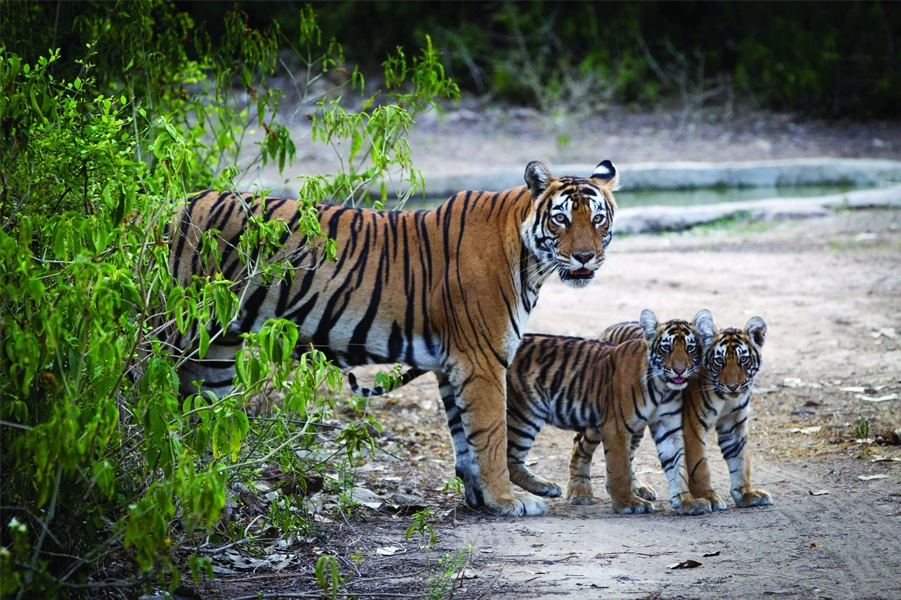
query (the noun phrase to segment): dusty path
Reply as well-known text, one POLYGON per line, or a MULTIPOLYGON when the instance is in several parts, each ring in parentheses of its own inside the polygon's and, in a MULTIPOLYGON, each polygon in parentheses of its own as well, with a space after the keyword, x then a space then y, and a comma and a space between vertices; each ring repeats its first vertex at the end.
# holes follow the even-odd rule
MULTIPOLYGON (((506 521, 488 519, 456 529, 453 539, 475 545, 473 566, 479 579, 495 580, 490 597, 545 598, 563 595, 579 598, 755 598, 776 595, 806 598, 901 598, 901 462, 870 462, 875 454, 900 456, 899 447, 855 445, 851 431, 860 416, 868 416, 874 431, 901 427, 901 399, 872 404, 838 388, 881 385, 878 395, 901 391, 901 339, 872 334, 901 330, 901 213, 870 212, 768 226, 761 231, 743 233, 739 224, 728 234, 632 238, 618 241, 596 282, 584 291, 550 283, 528 325, 532 331, 595 336, 609 323, 635 318, 643 307, 653 308, 661 319, 692 316, 700 307, 710 308, 719 326, 741 326, 751 315, 762 315, 769 325, 764 367, 757 380, 766 393, 757 397, 751 436, 754 462, 753 481, 773 493, 775 506, 757 509, 735 509, 700 517, 680 517, 662 500, 653 515, 619 516, 611 511, 604 485, 602 457, 597 456, 593 468, 596 505, 576 507, 554 498, 547 517, 506 521), (667 568, 690 558, 702 564, 694 569, 667 568), (789 431, 818 425, 822 429, 809 435, 789 431), (857 477, 884 473, 887 478, 862 481, 857 477)), ((565 481, 571 434, 547 428, 531 453, 535 471, 565 481)), ((638 468, 659 492, 667 488, 648 439, 641 447, 638 468)), ((716 487, 726 496, 729 481, 723 460, 713 460, 716 487)))
MULTIPOLYGON (((755 509, 735 509, 699 517, 680 517, 661 499, 652 515, 622 516, 612 513, 605 487, 601 452, 592 468, 596 504, 572 507, 559 498, 550 500, 550 514, 539 518, 497 519, 462 509, 435 522, 439 538, 438 556, 472 544, 471 563, 453 598, 766 598, 771 597, 901 599, 901 461, 901 446, 856 444, 854 430, 862 416, 869 421, 872 437, 901 428, 901 399, 871 402, 858 398, 901 395, 901 233, 901 211, 867 211, 775 224, 739 224, 687 234, 617 239, 595 283, 578 291, 554 281, 548 283, 528 327, 531 331, 594 337, 610 323, 637 318, 642 308, 652 308, 660 319, 691 317, 700 307, 711 309, 718 326, 742 326, 751 315, 761 315, 770 325, 751 427, 753 482, 774 494, 775 506, 755 509), (702 564, 692 570, 668 568, 689 558, 702 564), (865 482, 859 476, 885 475, 865 482)), ((379 476, 358 481, 383 494, 400 487, 429 498, 453 474, 453 461, 441 412, 436 411, 434 378, 423 377, 374 407, 378 418, 388 425, 386 449, 398 456, 408 447, 411 461, 373 461, 379 476)), ((530 454, 534 471, 565 483, 571 434, 547 426, 530 454)), ((667 486, 648 438, 639 451, 637 470, 661 493, 667 486)), ((404 546, 407 557, 368 563, 383 574, 419 555, 415 546, 395 532, 372 544, 404 546)), ((717 456, 712 461, 715 487, 728 498, 726 464, 717 456)))

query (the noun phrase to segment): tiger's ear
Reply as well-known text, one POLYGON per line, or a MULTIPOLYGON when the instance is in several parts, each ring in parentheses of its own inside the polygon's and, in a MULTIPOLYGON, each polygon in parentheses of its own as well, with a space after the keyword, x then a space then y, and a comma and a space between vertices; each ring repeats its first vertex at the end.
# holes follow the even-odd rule
POLYGON ((533 198, 536 200, 542 195, 547 188, 550 181, 553 178, 549 170, 544 164, 539 161, 532 161, 527 165, 524 176, 524 179, 533 198))
POLYGON ((605 160, 598 164, 595 170, 590 177, 590 178, 598 180, 604 187, 610 191, 615 190, 618 184, 618 173, 613 163, 609 160, 605 160))
POLYGON ((646 340, 649 344, 657 334, 658 321, 654 313, 650 309, 645 309, 640 313, 639 323, 643 331, 646 340))
POLYGON ((755 316, 748 320, 746 324, 745 329, 749 334, 753 343, 760 348, 764 345, 766 336, 767 328, 765 321, 760 316, 755 316))
POLYGON ((701 309, 695 316, 693 320, 695 329, 703 348, 708 348, 714 339, 717 330, 710 311, 706 309, 701 309))

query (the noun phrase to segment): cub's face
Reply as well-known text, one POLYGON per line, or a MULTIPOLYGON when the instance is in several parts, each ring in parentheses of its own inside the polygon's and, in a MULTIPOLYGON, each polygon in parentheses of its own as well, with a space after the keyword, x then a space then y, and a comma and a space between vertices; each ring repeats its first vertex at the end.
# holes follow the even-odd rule
POLYGON ((537 256, 544 270, 556 270, 564 282, 574 287, 580 287, 587 284, 604 261, 606 248, 611 239, 613 214, 616 206, 612 193, 617 184, 616 169, 610 161, 606 160, 599 164, 590 178, 566 177, 554 178, 543 164, 536 162, 530 163, 526 170, 525 178, 535 203, 534 218, 523 224, 523 237, 527 245, 537 256))
POLYGON ((659 325, 651 310, 644 310, 639 322, 643 330, 648 346, 648 363, 650 377, 661 380, 670 390, 681 390, 687 386, 688 381, 696 372, 701 359, 701 349, 693 325, 683 320, 671 320, 659 325))
POLYGON ((730 328, 718 330, 704 352, 704 364, 709 374, 709 383, 718 395, 725 398, 737 399, 750 392, 754 378, 762 363, 761 348, 765 340, 766 325, 761 317, 752 317, 744 329, 730 328))

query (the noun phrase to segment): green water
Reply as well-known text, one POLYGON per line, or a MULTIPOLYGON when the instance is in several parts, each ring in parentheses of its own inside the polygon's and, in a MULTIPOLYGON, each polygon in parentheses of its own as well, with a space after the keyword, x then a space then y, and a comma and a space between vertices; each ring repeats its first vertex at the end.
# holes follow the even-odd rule
MULTIPOLYGON (((679 190, 647 190, 619 191, 614 194, 619 208, 653 206, 688 206, 759 200, 777 198, 816 197, 843 193, 864 188, 851 184, 820 185, 789 187, 769 187, 735 188, 722 187, 679 190)), ((407 201, 404 208, 409 210, 435 208, 443 202, 445 198, 414 198, 407 201)))

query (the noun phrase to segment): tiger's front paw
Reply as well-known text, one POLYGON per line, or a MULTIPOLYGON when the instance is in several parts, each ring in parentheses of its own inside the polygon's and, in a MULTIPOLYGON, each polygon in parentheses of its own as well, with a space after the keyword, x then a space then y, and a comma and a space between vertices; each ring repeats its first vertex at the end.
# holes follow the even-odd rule
POLYGON ((509 494, 500 497, 490 498, 485 494, 483 507, 489 512, 495 515, 504 516, 535 516, 545 514, 548 509, 547 504, 545 500, 528 492, 515 492, 511 490, 509 494))
POLYGON ((633 496, 625 501, 621 501, 613 500, 613 511, 620 514, 635 514, 650 513, 654 511, 654 505, 650 502, 637 496, 633 496))
POLYGON ((653 501, 658 499, 658 495, 654 488, 644 483, 640 483, 640 484, 632 488, 632 493, 636 496, 649 501, 653 501))
POLYGON ((732 495, 736 505, 739 508, 745 508, 759 506, 772 505, 773 501, 771 495, 766 491, 762 489, 750 489, 742 493, 740 490, 732 490, 732 495))

